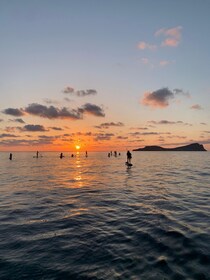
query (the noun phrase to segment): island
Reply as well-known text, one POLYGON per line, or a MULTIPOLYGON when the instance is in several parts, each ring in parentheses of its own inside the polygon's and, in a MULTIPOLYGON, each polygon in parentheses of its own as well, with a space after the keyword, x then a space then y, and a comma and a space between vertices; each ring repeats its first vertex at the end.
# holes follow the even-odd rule
POLYGON ((193 143, 188 145, 172 148, 164 148, 160 146, 146 146, 143 148, 133 149, 133 151, 207 151, 202 144, 197 143, 193 143))

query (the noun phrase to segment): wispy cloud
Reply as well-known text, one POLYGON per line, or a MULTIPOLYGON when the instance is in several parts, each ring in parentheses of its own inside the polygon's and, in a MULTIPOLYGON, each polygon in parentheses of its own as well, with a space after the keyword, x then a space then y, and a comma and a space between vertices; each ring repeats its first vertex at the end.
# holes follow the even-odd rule
POLYGON ((143 105, 148 106, 155 108, 163 108, 168 106, 169 105, 169 101, 175 98, 176 95, 182 95, 186 96, 187 95, 183 90, 179 89, 170 90, 167 88, 162 88, 152 92, 148 92, 144 93, 143 99, 139 102, 143 105))
POLYGON ((63 90, 63 93, 68 94, 75 95, 79 97, 85 97, 83 96, 93 95, 97 94, 97 91, 94 89, 80 90, 76 90, 72 87, 68 86, 63 90))
POLYGON ((58 127, 50 127, 50 129, 57 131, 59 131, 64 130, 62 128, 58 127))
POLYGON ((4 134, 0 134, 0 138, 9 138, 9 137, 13 138, 20 137, 13 134, 2 133, 4 134))
MULTIPOLYGON (((154 35, 155 37, 159 37, 163 39, 162 40, 160 44, 160 47, 176 47, 180 44, 182 36, 182 26, 177 26, 172 28, 166 29, 168 28, 162 28, 156 31, 154 35)), ((157 49, 159 44, 152 44, 145 41, 140 41, 138 44, 138 49, 142 50, 155 50, 157 49)), ((161 64, 159 65, 163 66, 166 64, 161 64)))
POLYGON ((112 133, 97 133, 96 135, 95 133, 95 137, 94 140, 97 141, 106 141, 111 139, 114 134, 112 133))
POLYGON ((198 110, 202 110, 203 109, 199 104, 195 104, 191 106, 190 109, 198 110))
POLYGON ((52 144, 52 141, 48 139, 35 139, 31 140, 21 139, 6 139, 1 141, 0 142, 0 146, 14 147, 21 146, 19 147, 30 146, 37 146, 48 145, 52 144))
POLYGON ((180 44, 182 33, 182 27, 180 26, 176 26, 178 27, 171 28, 169 29, 163 28, 159 30, 155 33, 155 36, 161 36, 165 37, 161 44, 163 46, 172 47, 176 47, 180 44))
POLYGON ((60 103, 56 100, 51 99, 47 98, 44 98, 43 101, 47 104, 58 104, 60 103))
POLYGON ((163 67, 164 67, 170 64, 170 61, 166 60, 161 60, 159 63, 160 66, 163 67))
POLYGON ((93 95, 97 94, 97 91, 94 89, 90 89, 86 90, 80 90, 75 92, 76 95, 80 97, 91 95, 93 95))
POLYGON ((148 130, 148 127, 131 127, 130 130, 148 130))
POLYGON ((127 136, 123 136, 119 135, 120 136, 115 137, 120 140, 125 140, 129 138, 127 136))
POLYGON ((138 132, 134 132, 128 133, 132 136, 141 136, 154 135, 158 135, 161 133, 157 132, 140 132, 136 131, 138 132))
POLYGON ((65 96, 64 101, 68 102, 72 102, 72 100, 70 98, 66 97, 65 96))
POLYGON ((102 123, 99 125, 94 127, 101 129, 108 129, 110 127, 121 127, 125 125, 121 122, 116 122, 118 123, 112 122, 105 122, 107 123, 102 123))
POLYGON ((64 88, 63 93, 69 94, 70 93, 74 93, 74 89, 75 88, 68 86, 64 88))
POLYGON ((25 123, 21 118, 17 118, 9 121, 14 122, 25 124, 23 123, 25 123))
POLYGON ((152 69, 155 67, 155 63, 152 63, 151 60, 145 57, 141 58, 141 63, 146 66, 152 69))
POLYGON ((171 121, 165 120, 157 121, 151 120, 153 121, 148 121, 148 123, 151 123, 157 125, 167 125, 180 124, 185 125, 192 126, 192 124, 183 122, 184 121, 171 121))
POLYGON ((149 49, 150 50, 154 50, 158 47, 156 45, 147 43, 145 41, 141 41, 140 43, 139 41, 138 47, 140 50, 144 50, 149 49))

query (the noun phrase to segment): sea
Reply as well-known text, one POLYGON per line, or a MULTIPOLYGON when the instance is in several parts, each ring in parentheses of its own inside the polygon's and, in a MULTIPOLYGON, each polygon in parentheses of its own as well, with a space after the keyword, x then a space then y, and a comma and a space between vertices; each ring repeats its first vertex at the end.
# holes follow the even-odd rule
POLYGON ((0 280, 52 280, 56 279, 101 280, 145 280, 149 279, 160 280, 201 280, 210 279, 210 152, 132 152, 132 167, 125 166, 126 152, 117 153, 117 157, 113 156, 108 157, 106 152, 89 152, 87 158, 83 152, 79 152, 72 158, 70 153, 64 153, 64 158, 60 159, 58 152, 42 152, 40 158, 35 158, 36 153, 28 152, 13 152, 13 159, 9 161, 9 153, 0 152, 0 280))

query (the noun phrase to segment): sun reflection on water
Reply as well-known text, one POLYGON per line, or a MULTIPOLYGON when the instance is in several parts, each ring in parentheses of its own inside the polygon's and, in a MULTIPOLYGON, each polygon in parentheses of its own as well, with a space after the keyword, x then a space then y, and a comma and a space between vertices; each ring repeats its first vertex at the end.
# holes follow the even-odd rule
POLYGON ((78 152, 77 151, 76 158, 76 167, 75 174, 76 172, 74 179, 78 184, 77 187, 81 188, 82 186, 83 188, 82 175, 82 169, 81 171, 82 166, 80 157, 80 153, 78 152))

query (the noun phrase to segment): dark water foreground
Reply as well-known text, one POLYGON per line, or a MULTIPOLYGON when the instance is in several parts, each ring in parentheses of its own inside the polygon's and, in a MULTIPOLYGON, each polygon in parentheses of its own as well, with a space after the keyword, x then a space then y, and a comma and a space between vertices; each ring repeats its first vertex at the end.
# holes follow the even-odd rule
POLYGON ((159 152, 141 153, 135 152, 133 156, 133 168, 127 169, 124 164, 125 156, 108 158, 106 153, 90 153, 87 159, 82 153, 75 158, 66 157, 61 160, 56 153, 46 153, 43 158, 35 159, 31 153, 16 153, 12 161, 8 161, 8 154, 0 153, 0 279, 82 279, 174 279, 210 279, 210 153, 188 152, 179 153, 167 152, 163 153, 159 152))

